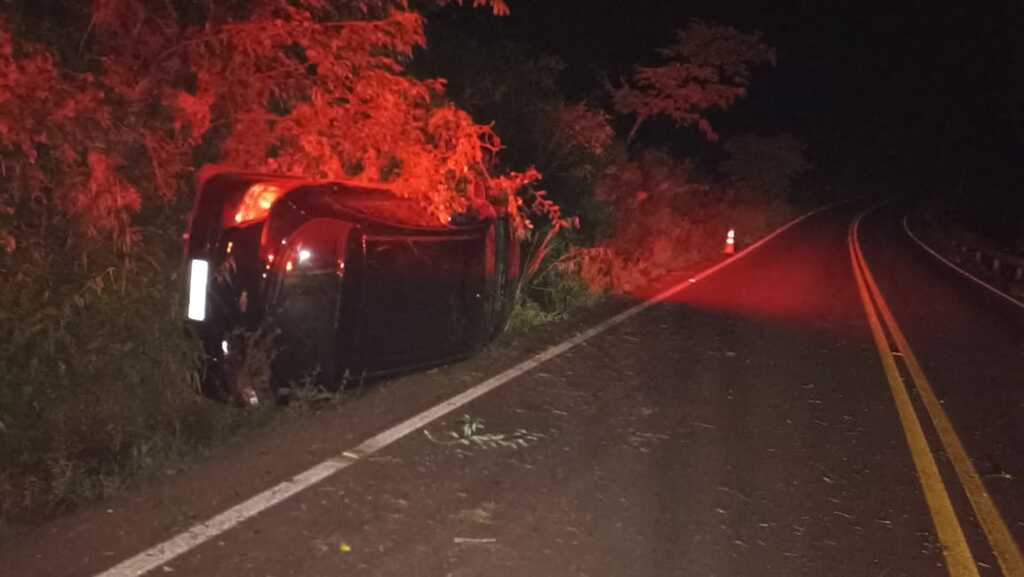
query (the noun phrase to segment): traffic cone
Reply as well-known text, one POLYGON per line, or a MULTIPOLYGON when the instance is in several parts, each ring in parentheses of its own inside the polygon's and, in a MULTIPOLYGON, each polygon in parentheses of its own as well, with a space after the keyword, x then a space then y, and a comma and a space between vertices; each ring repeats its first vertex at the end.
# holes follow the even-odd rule
POLYGON ((723 253, 726 254, 730 254, 730 255, 735 253, 735 230, 732 228, 730 228, 727 233, 723 253))

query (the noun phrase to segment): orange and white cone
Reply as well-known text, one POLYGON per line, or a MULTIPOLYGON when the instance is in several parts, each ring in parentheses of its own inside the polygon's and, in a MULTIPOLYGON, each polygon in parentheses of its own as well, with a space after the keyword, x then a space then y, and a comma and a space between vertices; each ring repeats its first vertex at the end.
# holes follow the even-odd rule
POLYGON ((735 230, 732 228, 730 228, 727 233, 723 253, 726 254, 730 254, 730 255, 735 253, 735 230))

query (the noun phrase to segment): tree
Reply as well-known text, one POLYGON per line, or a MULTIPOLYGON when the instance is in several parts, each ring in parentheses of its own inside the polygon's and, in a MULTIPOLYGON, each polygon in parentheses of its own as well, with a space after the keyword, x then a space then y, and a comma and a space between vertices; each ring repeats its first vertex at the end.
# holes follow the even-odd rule
MULTIPOLYGON (((387 184, 402 195, 421 200, 430 219, 445 221, 452 213, 468 211, 488 212, 495 203, 504 203, 522 225, 515 191, 541 176, 530 168, 517 173, 492 174, 495 154, 503 147, 497 135, 446 100, 443 79, 416 79, 404 73, 405 65, 425 42, 422 18, 403 0, 256 0, 244 3, 176 3, 147 0, 93 0, 90 24, 80 40, 91 68, 85 75, 64 69, 47 47, 13 39, 9 22, 0 20, 0 145, 5 171, 14 171, 21 183, 7 184, 0 200, 0 216, 12 214, 22 195, 33 196, 53 205, 87 236, 111 233, 121 248, 129 248, 132 235, 131 215, 148 203, 170 200, 183 193, 197 159, 249 168, 301 174, 311 178, 359 180, 387 184)), ((0 219, 0 245, 16 246, 17 231, 0 219)), ((473 0, 473 6, 489 5, 498 14, 508 13, 504 0, 473 0)))
POLYGON ((705 114, 712 109, 726 110, 747 93, 753 70, 757 65, 775 62, 775 50, 762 41, 760 33, 747 34, 730 27, 695 20, 684 30, 677 32, 675 43, 659 52, 666 62, 658 66, 636 68, 629 80, 620 87, 612 87, 612 101, 614 109, 620 114, 633 116, 634 120, 627 137, 627 144, 631 143, 641 125, 651 117, 666 116, 678 126, 695 126, 710 140, 716 140, 717 136, 705 114))
POLYGON ((805 146, 792 135, 762 136, 748 134, 729 139, 723 147, 730 157, 720 164, 719 169, 731 183, 749 191, 759 193, 770 199, 783 199, 790 190, 794 180, 813 168, 805 154, 805 146))
POLYGON ((615 137, 607 112, 589 102, 567 102, 559 86, 559 78, 566 66, 560 58, 538 52, 525 45, 509 41, 479 40, 451 23, 432 23, 429 30, 431 50, 418 62, 423 73, 441 76, 449 80, 448 92, 452 99, 479 121, 494 123, 494 129, 502 135, 502 164, 514 170, 523 170, 534 165, 544 176, 544 188, 567 212, 581 216, 581 204, 592 186, 592 180, 601 169, 605 155, 615 137))

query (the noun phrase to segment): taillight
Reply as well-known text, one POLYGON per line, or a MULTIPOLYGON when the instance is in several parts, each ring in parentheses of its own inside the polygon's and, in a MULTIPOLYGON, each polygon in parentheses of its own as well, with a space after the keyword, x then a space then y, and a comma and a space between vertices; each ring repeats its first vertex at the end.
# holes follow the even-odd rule
POLYGON ((242 225, 265 219, 274 202, 282 195, 282 189, 276 185, 268 183, 255 183, 248 188, 234 216, 235 224, 242 225))

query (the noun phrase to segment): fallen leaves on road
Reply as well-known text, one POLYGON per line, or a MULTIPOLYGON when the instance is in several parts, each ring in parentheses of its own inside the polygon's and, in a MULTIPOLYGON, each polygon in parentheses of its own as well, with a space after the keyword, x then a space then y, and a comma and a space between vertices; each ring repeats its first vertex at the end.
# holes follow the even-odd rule
POLYGON ((453 542, 457 544, 485 544, 496 543, 497 539, 495 538, 480 538, 458 537, 454 537, 453 542))
POLYGON ((427 429, 423 430, 425 436, 434 443, 447 446, 456 445, 475 447, 486 449, 492 449, 501 447, 515 449, 525 448, 539 441, 545 435, 520 428, 511 433, 482 433, 486 422, 481 418, 474 418, 467 414, 460 421, 460 431, 448 431, 449 439, 437 439, 427 429))
POLYGON ((493 523, 493 514, 497 507, 496 503, 488 501, 483 503, 478 508, 463 510, 456 514, 455 517, 461 520, 480 524, 489 525, 493 523))

